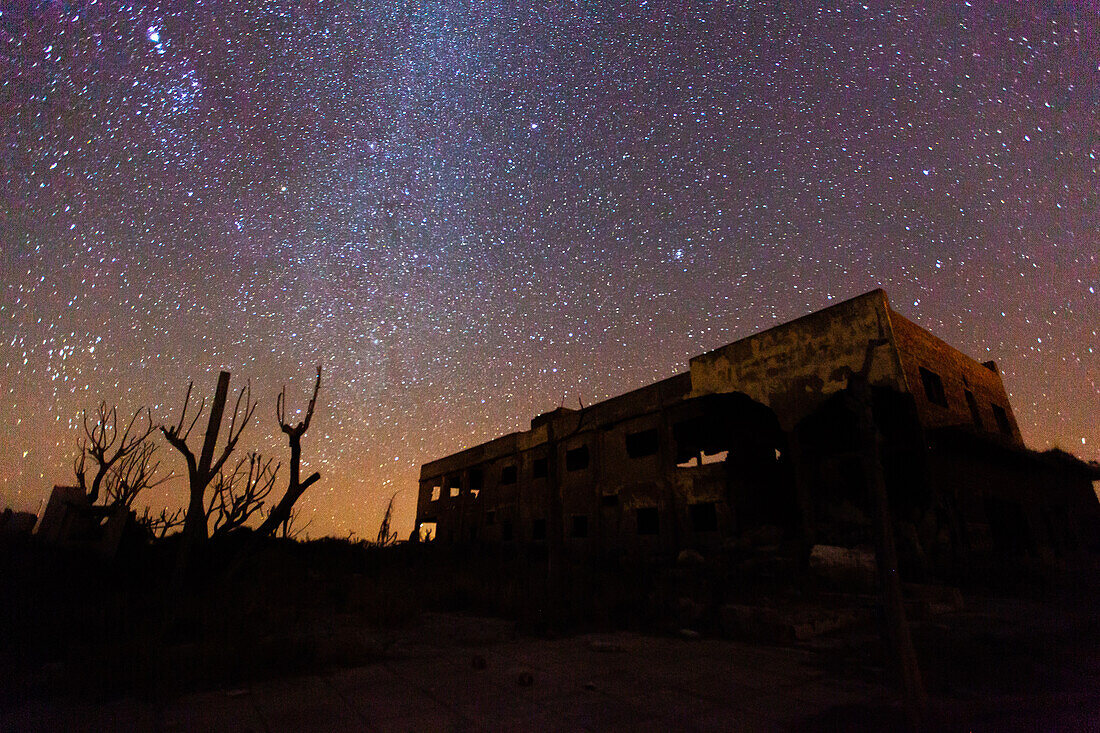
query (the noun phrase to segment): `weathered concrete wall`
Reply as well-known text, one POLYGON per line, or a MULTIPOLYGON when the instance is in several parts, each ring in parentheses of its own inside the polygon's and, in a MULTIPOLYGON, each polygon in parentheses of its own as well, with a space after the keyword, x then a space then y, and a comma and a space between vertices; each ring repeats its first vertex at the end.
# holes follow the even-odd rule
MULTIPOLYGON (((914 500, 902 506, 932 516, 931 490, 952 498, 946 515, 980 518, 972 522, 980 534, 984 509, 975 482, 1011 483, 1011 474, 990 470, 990 457, 933 455, 926 468, 927 428, 973 425, 975 411, 987 434, 1000 430, 992 405, 1002 406, 1011 441, 1020 442, 1018 429, 1000 376, 892 311, 884 292, 877 290, 692 359, 690 371, 578 411, 563 408, 535 417, 530 431, 507 435, 422 466, 417 522, 436 522, 436 536, 444 542, 543 542, 556 523, 550 515, 559 495, 565 547, 581 556, 588 552, 677 552, 686 547, 709 548, 761 526, 794 528, 793 512, 807 510, 794 493, 794 458, 782 458, 795 425, 808 416, 824 417, 823 434, 835 435, 842 427, 825 408, 863 365, 870 342, 884 340, 873 352, 869 377, 878 395, 898 395, 908 407, 894 416, 905 424, 880 423, 896 443, 887 445, 883 461, 892 487, 914 500), (942 379, 943 393, 930 401, 921 367, 942 379), (708 458, 717 462, 689 466, 684 456, 694 454, 696 463, 708 458)), ((863 496, 858 457, 828 441, 814 469, 814 493, 826 503, 842 505, 846 489, 863 496)), ((936 548, 943 526, 906 515, 917 543, 936 548)), ((1040 513, 1025 517, 1033 525, 1049 520, 1037 507, 1043 502, 1031 489, 1018 501, 1040 513)), ((1009 450, 1002 439, 980 439, 1009 450)))
POLYGON ((981 432, 1002 433, 994 409, 994 404, 1002 409, 1008 421, 1008 432, 1003 434, 1015 443, 1022 445, 1022 438, 1001 377, 992 364, 990 368, 969 357, 904 317, 894 313, 892 317, 893 331, 904 374, 916 401, 921 423, 927 427, 962 425, 974 427, 981 432), (947 405, 933 403, 924 387, 920 371, 921 367, 931 371, 941 378, 947 405), (973 406, 978 411, 976 421, 966 391, 973 396, 973 406))
POLYGON ((548 525, 549 490, 547 429, 552 422, 558 441, 556 460, 567 534, 573 516, 587 516, 587 537, 570 539, 571 544, 583 544, 607 534, 604 520, 609 513, 601 502, 604 495, 617 496, 624 486, 648 480, 651 485, 658 470, 659 456, 632 459, 626 456, 625 435, 651 426, 660 429, 662 446, 668 439, 660 413, 669 405, 682 401, 690 387, 690 376, 684 373, 580 410, 558 410, 536 418, 530 431, 510 434, 422 466, 416 522, 436 522, 436 536, 444 541, 501 540, 531 541, 537 521, 548 525), (588 449, 588 466, 571 470, 567 462, 570 450, 588 449), (474 472, 480 472, 481 485, 475 496, 470 480, 474 472), (544 464, 536 471, 537 461, 544 464))
MULTIPOLYGON (((785 429, 789 429, 800 419, 818 407, 828 396, 845 388, 849 374, 860 369, 864 361, 868 342, 881 336, 889 339, 891 314, 885 292, 877 290, 696 357, 690 361, 692 396, 739 391, 774 409, 785 429)), ((896 354, 888 347, 879 347, 875 352, 869 377, 872 384, 890 386, 903 392, 906 388, 896 354)))
POLYGON ((952 497, 956 504, 962 531, 962 553, 977 557, 1001 555, 1002 561, 1014 554, 1044 558, 1073 554, 1097 543, 1100 529, 1100 504, 1095 500, 1088 468, 1070 459, 1002 444, 979 435, 970 435, 951 428, 932 432, 928 466, 931 479, 940 495, 952 497))

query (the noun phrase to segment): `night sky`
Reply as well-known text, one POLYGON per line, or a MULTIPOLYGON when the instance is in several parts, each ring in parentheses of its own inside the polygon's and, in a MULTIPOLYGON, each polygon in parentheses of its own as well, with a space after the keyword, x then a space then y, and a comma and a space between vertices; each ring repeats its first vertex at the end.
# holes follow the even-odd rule
MULTIPOLYGON (((80 414, 103 398, 127 412, 148 404, 157 420, 174 421, 189 379, 210 396, 220 368, 232 370, 235 388, 249 379, 262 404, 239 446, 286 459, 288 451, 274 419, 276 393, 285 382, 292 409, 305 407, 317 362, 325 370, 317 414, 303 441, 305 469, 323 474, 301 501, 309 535, 373 537, 390 494, 398 493, 396 527, 411 530, 419 464, 503 433, 526 428, 531 416, 562 404, 590 403, 686 370, 689 357, 882 285, 895 309, 979 360, 997 359, 1027 443, 1100 459, 1100 18, 1095 3, 943 3, 928 11, 903 3, 804 5, 739 2, 610 2, 400 1, 48 2, 0 2, 0 501, 36 511, 54 483, 69 483, 80 414)), ((186 491, 178 478, 148 496, 153 504, 183 505, 186 491)), ((164 467, 185 474, 182 458, 159 438, 164 467)))

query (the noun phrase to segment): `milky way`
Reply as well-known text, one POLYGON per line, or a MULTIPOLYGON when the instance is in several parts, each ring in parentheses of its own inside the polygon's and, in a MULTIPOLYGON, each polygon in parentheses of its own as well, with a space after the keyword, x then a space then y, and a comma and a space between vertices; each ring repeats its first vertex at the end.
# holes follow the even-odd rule
MULTIPOLYGON (((221 368, 233 371, 235 387, 249 379, 262 404, 240 447, 286 458, 274 418, 274 395, 287 382, 292 406, 304 406, 317 362, 325 370, 320 405, 303 447, 308 468, 324 475, 301 501, 311 534, 371 536, 393 492, 403 533, 411 528, 418 464, 513 429, 560 403, 589 403, 685 370, 688 357, 875 287, 886 287, 894 308, 979 360, 997 359, 1028 443, 1100 458, 1100 160, 1100 21, 1092 3, 954 3, 918 10, 908 4, 844 3, 828 9, 736 2, 541 3, 520 9, 510 2, 24 2, 0 2, 0 267, 0 499, 16 508, 36 510, 54 483, 68 483, 81 410, 105 400, 130 411, 147 404, 159 421, 175 416, 190 378, 208 395, 221 368)), ((183 504, 185 490, 178 479, 148 496, 150 503, 183 504)), ((163 447, 163 467, 184 472, 179 455, 163 447)))

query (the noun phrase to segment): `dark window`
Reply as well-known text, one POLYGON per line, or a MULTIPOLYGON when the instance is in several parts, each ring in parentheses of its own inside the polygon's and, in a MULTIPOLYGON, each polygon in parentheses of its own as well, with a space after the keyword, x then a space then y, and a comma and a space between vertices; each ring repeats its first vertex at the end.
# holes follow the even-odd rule
POLYGON ((545 540, 547 523, 545 518, 536 518, 532 520, 532 540, 538 541, 545 540))
POLYGON ((483 488, 484 480, 484 474, 483 470, 479 468, 469 470, 469 486, 470 490, 475 492, 479 491, 483 488))
POLYGON ((502 468, 500 484, 505 485, 515 484, 517 482, 518 472, 516 465, 509 465, 502 468))
POLYGON ((588 536, 588 517, 585 515, 573 515, 571 518, 570 536, 577 538, 584 538, 588 536))
POLYGON ((619 502, 619 497, 615 494, 607 494, 601 496, 601 506, 610 508, 618 506, 619 502))
POLYGON ((706 532, 717 531, 717 516, 715 503, 711 502, 699 503, 690 505, 689 510, 693 530, 697 532, 706 532))
POLYGON ((491 525, 495 524, 495 520, 496 518, 495 514, 495 510, 488 510, 485 515, 485 521, 486 525, 491 525))
POLYGON ((699 465, 702 440, 700 434, 702 432, 701 421, 697 420, 687 420, 673 424, 673 435, 676 445, 675 458, 676 464, 682 466, 694 460, 696 462, 690 465, 699 465))
POLYGON ((588 447, 586 445, 567 451, 566 456, 566 467, 568 471, 576 471, 586 469, 589 465, 590 456, 588 447))
POLYGON ((657 507, 643 507, 637 509, 637 531, 639 535, 657 535, 659 532, 659 513, 657 507))
POLYGON ((1012 436, 1013 434, 1011 423, 1008 417, 1006 410, 1002 407, 996 404, 991 404, 992 410, 1000 432, 1007 436, 1012 436))
POLYGON ((659 445, 659 432, 656 428, 633 433, 628 433, 625 437, 626 448, 628 455, 632 458, 637 458, 655 455, 658 451, 659 445))
POLYGON ((461 483, 460 479, 458 475, 448 476, 446 480, 446 484, 449 490, 449 496, 456 497, 460 493, 461 483))
POLYGON ((533 478, 544 478, 548 476, 548 460, 545 456, 540 458, 534 458, 532 466, 532 474, 533 478))
POLYGON ((502 541, 513 541, 513 525, 512 520, 502 520, 501 529, 502 541))
POLYGON ((477 541, 477 526, 476 525, 469 527, 469 535, 471 543, 477 541))
POLYGON ((983 423, 980 413, 978 404, 974 395, 971 390, 967 389, 965 391, 965 398, 969 409, 971 413, 972 420, 975 427, 980 430, 984 428, 983 423))
POLYGON ((925 393, 928 399, 931 403, 946 407, 947 401, 941 377, 936 373, 929 370, 921 366, 919 370, 925 393))

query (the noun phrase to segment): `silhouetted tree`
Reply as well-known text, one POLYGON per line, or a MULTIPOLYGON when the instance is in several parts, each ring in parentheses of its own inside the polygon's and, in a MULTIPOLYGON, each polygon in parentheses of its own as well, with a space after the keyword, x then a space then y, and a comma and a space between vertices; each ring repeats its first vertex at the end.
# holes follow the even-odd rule
POLYGON ((376 544, 383 547, 390 545, 396 542, 398 536, 397 532, 391 532, 391 525, 394 502, 396 497, 399 492, 395 492, 391 497, 389 501, 382 520, 376 540, 376 544))
POLYGON ((294 507, 286 520, 279 525, 276 536, 286 539, 297 539, 312 523, 312 518, 299 526, 298 523, 301 513, 301 507, 294 507))
POLYGON ((272 490, 280 465, 271 466, 275 459, 264 460, 259 453, 254 452, 239 460, 231 472, 221 471, 212 482, 207 512, 207 521, 212 523, 211 536, 223 536, 245 525, 252 515, 262 511, 265 500, 272 490))
POLYGON ((79 452, 73 467, 78 484, 92 504, 99 500, 101 489, 106 479, 116 495, 110 499, 112 503, 121 501, 128 506, 139 491, 147 486, 156 465, 150 469, 149 460, 156 448, 145 442, 154 429, 148 407, 144 411, 147 427, 134 429, 142 410, 137 411, 119 434, 117 407, 108 408, 105 401, 100 401, 94 422, 90 424, 86 410, 83 414, 83 436, 78 443, 79 452), (89 458, 94 465, 95 472, 90 487, 86 484, 89 458))
POLYGON ((154 516, 150 513, 150 509, 146 507, 142 515, 136 519, 137 523, 145 529, 153 539, 161 539, 173 529, 183 526, 185 515, 184 508, 179 508, 170 512, 167 508, 162 509, 159 516, 154 516))
POLYGON ((142 443, 139 448, 118 461, 105 477, 103 482, 104 498, 104 505, 112 509, 119 506, 131 508, 135 499, 143 490, 157 486, 172 478, 172 473, 155 479, 161 461, 153 459, 158 450, 158 446, 147 440, 142 443))
POLYGON ((288 437, 291 452, 288 487, 283 497, 267 516, 257 531, 258 535, 263 536, 273 534, 278 527, 289 520, 294 505, 307 488, 320 479, 320 474, 315 472, 304 480, 300 480, 301 439, 309 427, 315 408, 321 381, 321 367, 319 364, 312 395, 303 420, 294 425, 287 422, 286 413, 285 385, 277 400, 276 416, 282 430, 288 437))
POLYGON ((238 393, 229 426, 227 440, 216 460, 214 455, 229 386, 230 373, 223 371, 220 375, 200 456, 197 458, 186 442, 205 408, 205 398, 201 402, 189 424, 186 420, 194 382, 189 384, 178 422, 173 426, 161 425, 160 429, 168 442, 184 456, 188 470, 189 495, 180 553, 180 568, 185 567, 191 549, 208 538, 206 491, 209 484, 220 471, 235 448, 241 434, 252 417, 257 405, 251 398, 250 383, 238 393))

